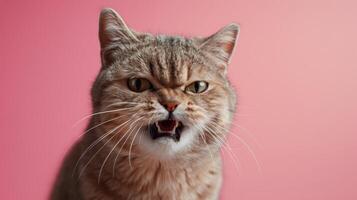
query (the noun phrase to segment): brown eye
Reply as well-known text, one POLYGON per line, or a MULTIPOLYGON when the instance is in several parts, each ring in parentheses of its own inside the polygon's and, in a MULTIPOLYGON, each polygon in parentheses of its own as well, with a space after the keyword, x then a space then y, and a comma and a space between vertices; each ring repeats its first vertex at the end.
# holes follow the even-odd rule
POLYGON ((201 93, 207 90, 208 86, 208 83, 204 81, 196 81, 190 84, 190 85, 186 87, 186 91, 188 91, 192 93, 201 93))
POLYGON ((133 79, 128 79, 128 88, 133 91, 136 92, 142 92, 151 88, 152 88, 152 86, 150 82, 146 79, 142 78, 131 78, 133 79))

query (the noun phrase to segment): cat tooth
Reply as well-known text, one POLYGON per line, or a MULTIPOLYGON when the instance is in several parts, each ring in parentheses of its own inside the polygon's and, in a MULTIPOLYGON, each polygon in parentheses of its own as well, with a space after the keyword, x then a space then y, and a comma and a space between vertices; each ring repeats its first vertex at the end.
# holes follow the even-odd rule
POLYGON ((155 122, 155 124, 158 130, 158 132, 162 133, 166 131, 161 130, 161 128, 158 123, 159 122, 155 122))
POLYGON ((173 129, 173 131, 174 133, 176 129, 179 125, 179 122, 177 121, 175 121, 175 125, 173 129))
POLYGON ((160 127, 158 123, 158 122, 159 121, 155 122, 155 126, 157 127, 158 131, 158 132, 162 132, 160 127))

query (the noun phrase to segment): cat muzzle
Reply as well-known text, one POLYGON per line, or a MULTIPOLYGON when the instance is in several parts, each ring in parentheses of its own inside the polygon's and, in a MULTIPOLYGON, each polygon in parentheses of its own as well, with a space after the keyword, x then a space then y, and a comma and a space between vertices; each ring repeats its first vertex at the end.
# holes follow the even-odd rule
POLYGON ((183 128, 183 124, 179 121, 171 119, 167 119, 169 120, 163 120, 156 122, 150 126, 150 134, 153 140, 164 137, 170 138, 177 142, 180 140, 181 133, 183 128))

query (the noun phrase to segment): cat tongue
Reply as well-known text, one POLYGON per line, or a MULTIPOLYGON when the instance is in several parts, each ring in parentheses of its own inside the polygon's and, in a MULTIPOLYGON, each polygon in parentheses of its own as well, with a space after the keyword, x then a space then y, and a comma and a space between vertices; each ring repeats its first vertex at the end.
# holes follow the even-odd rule
POLYGON ((177 122, 176 120, 161 120, 163 121, 159 121, 158 124, 161 130, 161 131, 166 132, 170 132, 176 128, 177 122))

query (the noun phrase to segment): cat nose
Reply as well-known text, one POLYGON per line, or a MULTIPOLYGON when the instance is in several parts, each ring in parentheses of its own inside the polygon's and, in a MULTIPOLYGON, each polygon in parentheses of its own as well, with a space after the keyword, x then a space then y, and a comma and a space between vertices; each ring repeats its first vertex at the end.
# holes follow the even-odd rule
POLYGON ((177 102, 160 102, 161 104, 167 111, 172 112, 177 108, 178 104, 177 102))

